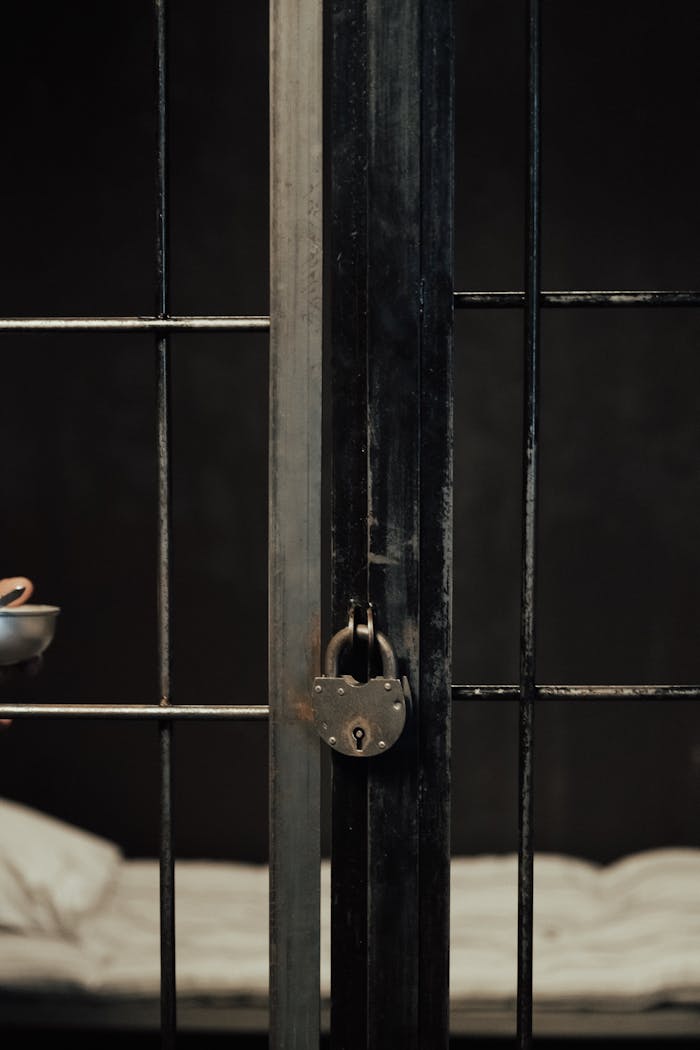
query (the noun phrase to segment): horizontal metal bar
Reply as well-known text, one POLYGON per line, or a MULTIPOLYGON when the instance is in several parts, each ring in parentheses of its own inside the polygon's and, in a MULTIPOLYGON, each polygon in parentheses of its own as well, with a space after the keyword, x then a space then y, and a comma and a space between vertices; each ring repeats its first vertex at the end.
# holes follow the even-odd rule
MULTIPOLYGON (((535 696, 539 700, 700 700, 700 686, 680 685, 539 685, 535 687, 535 696)), ((520 688, 516 685, 452 685, 452 699, 456 701, 477 700, 518 700, 520 696, 520 688)))
MULTIPOLYGON (((167 707, 156 705, 122 704, 77 704, 23 703, 0 703, 0 718, 39 717, 166 720, 172 719, 188 721, 199 720, 259 721, 269 719, 268 705, 178 705, 167 707)), ((544 700, 700 700, 700 686, 672 685, 576 685, 542 685, 535 687, 536 699, 544 700)), ((475 700, 517 700, 521 697, 518 685, 456 685, 451 686, 452 699, 456 702, 475 700)))
MULTIPOLYGON (((0 331, 246 331, 269 331, 270 317, 259 315, 241 316, 175 316, 162 319, 154 316, 112 317, 62 317, 0 318, 0 331)), ((700 306, 700 291, 542 291, 539 304, 544 307, 667 307, 700 306)), ((458 291, 454 293, 455 309, 482 308, 519 308, 525 305, 525 293, 521 291, 458 291)))
POLYGON ((270 319, 266 316, 183 316, 160 318, 154 316, 134 317, 70 317, 0 318, 0 331, 190 331, 269 331, 270 319))
POLYGON ((269 707, 265 705, 242 706, 238 705, 175 705, 171 706, 128 704, 110 704, 88 703, 84 704, 44 703, 31 703, 0 703, 0 718, 41 717, 116 719, 131 719, 155 721, 180 720, 220 720, 243 721, 266 720, 269 716, 269 707))
MULTIPOLYGON (((539 299, 540 306, 545 307, 671 307, 700 306, 700 291, 657 291, 653 290, 639 291, 618 291, 605 290, 573 291, 541 291, 539 299)), ((525 293, 521 291, 458 291, 454 293, 455 309, 480 308, 516 308, 525 306, 525 293)))

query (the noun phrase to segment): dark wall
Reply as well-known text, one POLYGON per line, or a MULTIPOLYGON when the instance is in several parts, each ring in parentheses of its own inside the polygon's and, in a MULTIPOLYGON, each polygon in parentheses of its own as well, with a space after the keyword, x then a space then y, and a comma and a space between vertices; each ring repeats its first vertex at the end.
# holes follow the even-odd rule
MULTIPOLYGON (((543 321, 539 680, 549 682, 698 682, 700 462, 700 316, 690 310, 548 312, 543 321)), ((4 698, 156 700, 154 354, 148 335, 2 335, 3 573, 27 572, 37 580, 37 597, 63 606, 59 630, 39 679, 2 685, 4 698)), ((3 67, 5 163, 0 171, 0 313, 5 316, 151 313, 153 309, 153 82, 150 13, 142 0, 43 8, 41 17, 19 4, 7 16, 3 67)), ((696 55, 700 13, 680 0, 666 4, 662 23, 652 2, 565 4, 544 0, 543 279, 546 288, 698 288, 700 88, 696 55)), ((182 702, 264 702, 266 698, 267 347, 264 336, 183 336, 173 338, 175 699, 182 702)), ((265 313, 267 309, 267 6, 171 0, 172 313, 265 313)), ((455 523, 455 682, 496 682, 517 680, 522 320, 518 312, 479 312, 457 317, 455 523)), ((696 817, 700 800, 700 727, 694 707, 678 704, 541 705, 538 712, 536 822, 539 846, 607 859, 649 845, 697 842, 696 817)), ((457 288, 522 288, 525 137, 524 5, 517 0, 457 0, 457 288)), ((1 739, 0 791, 116 838, 132 854, 153 854, 157 843, 157 733, 148 725, 19 721, 1 739)), ((263 726, 186 725, 176 731, 177 844, 180 854, 264 858, 267 832, 267 739, 263 726)), ((512 705, 480 703, 456 709, 454 743, 454 850, 508 850, 516 845, 517 713, 512 705)))

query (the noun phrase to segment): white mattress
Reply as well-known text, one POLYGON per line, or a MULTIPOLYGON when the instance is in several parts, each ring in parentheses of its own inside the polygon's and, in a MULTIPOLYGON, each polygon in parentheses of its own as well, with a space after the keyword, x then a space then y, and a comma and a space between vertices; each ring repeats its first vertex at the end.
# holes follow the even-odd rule
MULTIPOLYGON (((605 868, 569 857, 538 855, 535 870, 534 987, 537 1008, 632 1011, 663 1004, 696 1004, 700 1002, 700 850, 659 850, 633 856, 605 868)), ((73 938, 2 933, 0 937, 0 992, 76 993, 128 999, 157 997, 159 990, 158 866, 156 861, 123 861, 115 883, 99 910, 83 920, 73 938)), ((268 978, 267 912, 267 868, 237 864, 182 861, 176 867, 177 994, 202 1000, 265 1003, 268 978)), ((517 858, 507 857, 455 858, 452 867, 452 924, 451 997, 453 1004, 477 1010, 510 1007, 515 998, 516 968, 517 858)), ((322 870, 322 993, 328 996, 328 866, 322 870)))

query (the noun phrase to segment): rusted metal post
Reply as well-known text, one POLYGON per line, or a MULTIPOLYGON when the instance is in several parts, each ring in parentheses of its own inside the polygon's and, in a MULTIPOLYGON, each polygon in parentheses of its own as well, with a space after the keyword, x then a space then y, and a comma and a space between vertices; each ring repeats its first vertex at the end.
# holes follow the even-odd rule
POLYGON ((322 0, 272 0, 270 11, 271 79, 271 294, 269 500, 270 880, 271 937, 270 1046, 275 1050, 311 1050, 319 1042, 320 744, 311 716, 310 687, 320 665, 322 243, 322 0))

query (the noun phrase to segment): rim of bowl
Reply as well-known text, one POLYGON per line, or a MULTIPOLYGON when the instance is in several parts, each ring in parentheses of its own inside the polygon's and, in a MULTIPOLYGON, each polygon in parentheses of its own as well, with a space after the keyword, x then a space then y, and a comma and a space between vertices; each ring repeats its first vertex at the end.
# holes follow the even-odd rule
POLYGON ((50 614, 57 615, 60 611, 60 607, 48 605, 33 605, 28 603, 21 606, 0 608, 0 616, 37 615, 50 614))

